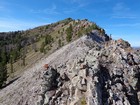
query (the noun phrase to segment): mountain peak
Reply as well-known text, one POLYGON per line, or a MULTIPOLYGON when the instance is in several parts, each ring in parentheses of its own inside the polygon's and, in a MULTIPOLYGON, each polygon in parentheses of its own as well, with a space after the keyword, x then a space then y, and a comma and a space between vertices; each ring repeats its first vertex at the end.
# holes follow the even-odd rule
MULTIPOLYGON (((19 68, 14 68, 13 73, 9 76, 15 75, 14 80, 10 81, 8 85, 3 88, 0 92, 0 103, 3 105, 55 105, 104 105, 105 103, 118 105, 122 104, 127 105, 139 105, 140 96, 139 91, 140 88, 139 83, 140 83, 139 78, 140 70, 139 72, 140 64, 140 54, 132 49, 129 43, 122 39, 116 40, 111 39, 105 32, 105 30, 101 28, 97 25, 87 20, 74 20, 70 18, 48 25, 39 27, 29 30, 21 32, 5 33, 7 37, 1 36, 1 38, 8 38, 12 37, 13 42, 4 44, 2 47, 6 47, 6 49, 10 49, 10 47, 13 51, 17 48, 16 41, 21 44, 21 58, 16 58, 15 61, 6 66, 10 68, 9 73, 12 66, 8 66, 13 65, 19 68), (21 72, 19 67, 25 67, 21 72), (21 40, 14 39, 18 36, 21 40), (14 40, 16 42, 13 44, 14 40), (28 47, 27 51, 25 49, 28 47)), ((13 58, 14 52, 9 50, 5 53, 10 53, 13 58)))

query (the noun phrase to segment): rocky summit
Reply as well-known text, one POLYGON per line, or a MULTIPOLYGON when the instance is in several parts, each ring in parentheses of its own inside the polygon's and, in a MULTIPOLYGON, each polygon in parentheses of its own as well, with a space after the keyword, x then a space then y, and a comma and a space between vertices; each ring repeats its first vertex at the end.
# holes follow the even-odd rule
POLYGON ((132 49, 129 43, 121 39, 117 40, 113 40, 105 34, 101 34, 98 30, 95 30, 90 33, 63 47, 52 54, 48 57, 42 59, 34 64, 27 70, 16 80, 11 84, 4 88, 0 92, 0 105, 139 105, 140 103, 140 52, 132 49))

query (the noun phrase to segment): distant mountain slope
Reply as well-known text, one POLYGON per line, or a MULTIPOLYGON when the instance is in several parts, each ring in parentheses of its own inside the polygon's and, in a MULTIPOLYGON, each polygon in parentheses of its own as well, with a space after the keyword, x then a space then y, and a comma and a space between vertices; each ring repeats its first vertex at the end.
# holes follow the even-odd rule
POLYGON ((136 50, 140 50, 140 47, 132 47, 136 50))
POLYGON ((86 55, 89 50, 95 46, 99 47, 99 50, 101 46, 100 45, 105 42, 106 36, 101 34, 100 32, 96 30, 97 31, 92 31, 92 33, 87 36, 84 36, 69 44, 63 47, 59 50, 49 56, 50 57, 45 58, 45 57, 40 60, 34 64, 29 69, 25 71, 23 75, 18 79, 10 85, 6 87, 0 91, 0 105, 38 105, 37 102, 39 102, 41 98, 41 96, 39 95, 43 94, 42 86, 44 83, 43 78, 44 78, 43 76, 45 72, 44 65, 45 64, 47 63, 52 66, 57 66, 57 67, 69 62, 70 63, 72 63, 75 58, 82 58, 86 55))
POLYGON ((140 103, 140 71, 140 55, 132 49, 129 43, 121 39, 117 40, 112 40, 106 41, 107 36, 102 34, 101 34, 99 30, 93 30, 90 34, 83 36, 76 40, 64 46, 49 56, 43 58, 34 64, 23 73, 23 75, 8 86, 4 88, 0 91, 0 105, 107 105, 105 104, 113 105, 111 104, 118 105, 139 105, 140 103), (45 64, 48 64, 48 68, 44 67, 45 64))
POLYGON ((4 59, 2 60, 0 60, 0 65, 5 58, 6 66, 7 64, 8 74, 9 76, 8 81, 12 80, 10 79, 16 77, 20 74, 30 66, 43 57, 49 55, 61 47, 73 41, 86 34, 91 34, 89 33, 93 31, 91 30, 98 30, 102 35, 106 35, 106 39, 104 40, 108 40, 109 39, 107 35, 105 34, 105 30, 101 28, 94 23, 87 20, 88 19, 80 20, 76 20, 69 18, 66 19, 55 23, 54 23, 47 25, 36 27, 36 28, 23 31, 10 32, 6 32, 0 33, 0 58, 4 59), (4 53, 3 55, 6 57, 2 57, 2 53, 4 53))
MULTIPOLYGON (((122 39, 116 40, 111 39, 108 35, 106 35, 105 31, 94 23, 90 22, 87 20, 74 20, 68 17, 68 19, 46 26, 37 27, 37 28, 22 32, 27 34, 28 35, 22 34, 23 36, 19 42, 23 43, 20 50, 21 55, 11 65, 12 60, 8 61, 9 73, 12 78, 12 74, 19 76, 16 78, 8 84, 4 88, 0 90, 0 105, 139 105, 140 103, 140 52, 134 50, 128 42, 122 39), (37 40, 33 43, 28 43, 30 39, 30 35, 37 40), (15 67, 16 66, 14 73, 10 74, 12 65, 15 67), (17 69, 21 69, 24 68, 22 72, 17 69), (38 33, 37 37, 33 36, 38 33)), ((6 49, 11 47, 16 49, 12 43, 17 41, 13 40, 7 43, 5 41, 3 46, 6 46, 6 49)), ((13 58, 15 52, 11 52, 9 56, 13 58)), ((1 55, 4 55, 3 50, 2 51, 1 55)), ((6 57, 1 57, 4 59, 6 57)))

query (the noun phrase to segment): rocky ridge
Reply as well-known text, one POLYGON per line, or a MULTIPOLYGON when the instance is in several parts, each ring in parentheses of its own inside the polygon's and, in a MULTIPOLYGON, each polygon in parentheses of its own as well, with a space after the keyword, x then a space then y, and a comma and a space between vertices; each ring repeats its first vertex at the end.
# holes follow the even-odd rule
POLYGON ((73 42, 63 47, 48 57, 43 59, 36 64, 26 72, 18 79, 12 84, 0 91, 1 96, 0 97, 0 105, 139 105, 140 103, 140 57, 138 53, 133 50, 130 46, 130 44, 126 42, 121 39, 116 41, 117 40, 109 40, 106 36, 99 33, 100 32, 96 30, 86 36, 84 36, 73 42), (47 63, 49 66, 47 69, 42 66, 47 63))

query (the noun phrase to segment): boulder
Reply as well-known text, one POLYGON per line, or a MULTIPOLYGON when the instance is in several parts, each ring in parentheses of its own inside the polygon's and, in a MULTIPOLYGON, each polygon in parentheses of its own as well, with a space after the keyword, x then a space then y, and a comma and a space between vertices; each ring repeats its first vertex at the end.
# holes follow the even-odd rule
POLYGON ((88 67, 87 63, 82 63, 80 67, 80 69, 86 69, 88 67))
POLYGON ((87 80, 84 78, 82 78, 81 83, 81 85, 86 85, 87 84, 87 80))
POLYGON ((82 91, 86 91, 87 89, 87 87, 86 80, 81 78, 78 82, 77 84, 77 88, 82 91))
POLYGON ((44 80, 45 78, 44 82, 45 80, 46 91, 49 91, 57 87, 58 82, 57 81, 58 76, 59 78, 59 73, 57 73, 57 71, 55 69, 51 68, 49 68, 44 75, 44 80))
POLYGON ((50 100, 55 93, 55 91, 53 90, 51 91, 49 91, 45 93, 45 97, 44 104, 48 104, 50 100))
POLYGON ((135 62, 132 54, 128 53, 127 56, 127 63, 130 65, 135 65, 136 63, 135 62))
POLYGON ((69 81, 70 80, 65 72, 61 75, 62 80, 67 81, 69 81))
POLYGON ((88 69, 83 69, 81 70, 80 70, 78 75, 79 77, 83 77, 83 78, 87 77, 88 73, 88 69))
POLYGON ((42 105, 44 102, 43 97, 40 95, 38 96, 37 105, 42 105))

